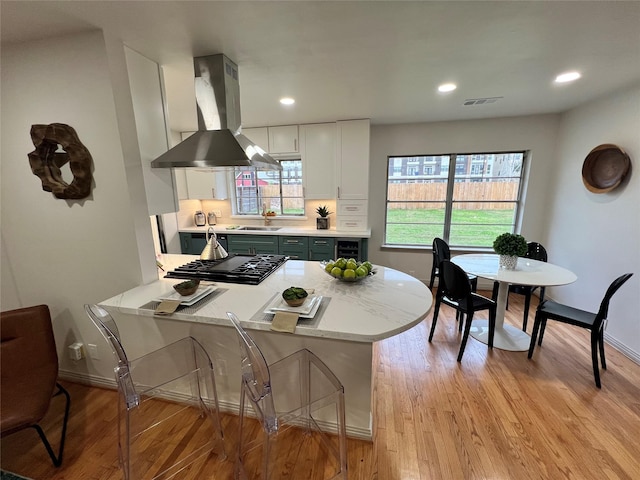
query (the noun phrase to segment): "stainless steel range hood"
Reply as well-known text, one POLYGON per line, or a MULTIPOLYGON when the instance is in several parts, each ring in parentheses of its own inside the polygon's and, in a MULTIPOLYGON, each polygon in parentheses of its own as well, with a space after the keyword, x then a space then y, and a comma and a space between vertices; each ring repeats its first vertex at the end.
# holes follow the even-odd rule
POLYGON ((152 168, 186 168, 190 167, 224 169, 236 167, 255 167, 261 169, 282 170, 281 165, 241 133, 239 84, 237 65, 222 54, 194 58, 195 86, 199 131, 151 162, 152 168))

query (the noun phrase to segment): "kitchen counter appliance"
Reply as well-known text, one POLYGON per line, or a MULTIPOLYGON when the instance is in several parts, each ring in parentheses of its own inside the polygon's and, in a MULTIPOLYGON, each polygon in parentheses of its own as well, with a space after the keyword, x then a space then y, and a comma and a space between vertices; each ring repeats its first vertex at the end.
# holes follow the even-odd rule
POLYGON ((168 273, 164 278, 195 279, 210 281, 256 285, 260 283, 283 264, 289 258, 283 255, 270 255, 266 254, 256 255, 232 254, 223 259, 213 260, 196 260, 179 267, 168 273))

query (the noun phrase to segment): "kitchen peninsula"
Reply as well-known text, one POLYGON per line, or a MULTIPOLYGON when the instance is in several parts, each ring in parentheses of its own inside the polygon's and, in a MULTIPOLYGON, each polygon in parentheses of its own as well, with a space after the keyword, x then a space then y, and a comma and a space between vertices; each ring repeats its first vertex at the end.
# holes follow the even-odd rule
MULTIPOLYGON (((172 286, 180 280, 161 278, 157 281, 138 287, 106 300, 100 304, 112 314, 118 324, 124 345, 133 358, 188 335, 197 338, 210 353, 216 364, 216 380, 221 409, 237 414, 239 400, 240 370, 236 334, 226 315, 227 311, 235 312, 262 350, 269 364, 302 348, 312 350, 331 368, 345 386, 347 434, 351 436, 370 440, 372 436, 372 354, 373 342, 393 336, 414 326, 427 316, 432 304, 432 294, 426 286, 416 278, 388 267, 374 266, 376 273, 360 282, 352 283, 340 282, 325 273, 319 262, 289 260, 258 285, 247 285, 217 282, 209 300, 193 311, 185 309, 168 316, 154 316, 153 301, 172 291, 172 286), (293 285, 314 290, 313 294, 323 296, 321 307, 312 319, 299 319, 295 334, 274 332, 270 329, 272 316, 263 312, 282 291, 293 285), (129 338, 142 339, 133 345, 129 338)), ((166 271, 197 259, 191 255, 165 255, 159 258, 166 271)))

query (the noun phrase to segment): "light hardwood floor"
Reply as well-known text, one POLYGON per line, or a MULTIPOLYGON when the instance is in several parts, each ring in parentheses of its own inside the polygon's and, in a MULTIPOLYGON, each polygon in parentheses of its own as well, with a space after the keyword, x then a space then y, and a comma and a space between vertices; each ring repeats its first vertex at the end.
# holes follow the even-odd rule
MULTIPOLYGON (((375 436, 373 444, 349 439, 349 479, 389 480, 436 479, 640 479, 640 367, 611 347, 606 347, 608 370, 602 373, 602 390, 594 386, 587 331, 549 322, 542 347, 536 349, 533 360, 528 360, 526 352, 488 351, 487 347, 473 339, 469 340, 462 363, 455 362, 460 339, 452 309, 444 306, 432 343, 426 342, 432 315, 409 331, 378 343, 374 351, 374 386, 375 436)), ((122 478, 116 456, 115 392, 63 381, 73 397, 63 466, 57 469, 52 466, 34 430, 26 431, 2 439, 1 468, 35 479, 66 480, 110 480, 122 478)), ((223 462, 211 461, 189 474, 189 478, 230 479, 232 470, 231 460, 223 462)), ((519 327, 522 321, 522 296, 512 295, 506 321, 519 327)), ((232 451, 236 439, 237 417, 224 414, 223 423, 228 449, 232 451)), ((52 439, 57 439, 55 415, 63 408, 57 398, 44 424, 52 439)), ((529 325, 531 330, 536 304, 533 300, 529 325)))

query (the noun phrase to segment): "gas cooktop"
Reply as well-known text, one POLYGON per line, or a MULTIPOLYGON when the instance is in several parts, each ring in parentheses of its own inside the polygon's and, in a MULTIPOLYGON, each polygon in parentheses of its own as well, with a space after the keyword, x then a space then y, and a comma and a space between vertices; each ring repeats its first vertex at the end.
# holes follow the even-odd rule
POLYGON ((210 281, 256 285, 260 283, 289 258, 283 255, 250 255, 232 254, 225 258, 218 260, 196 260, 179 267, 165 275, 165 278, 196 279, 210 281))

